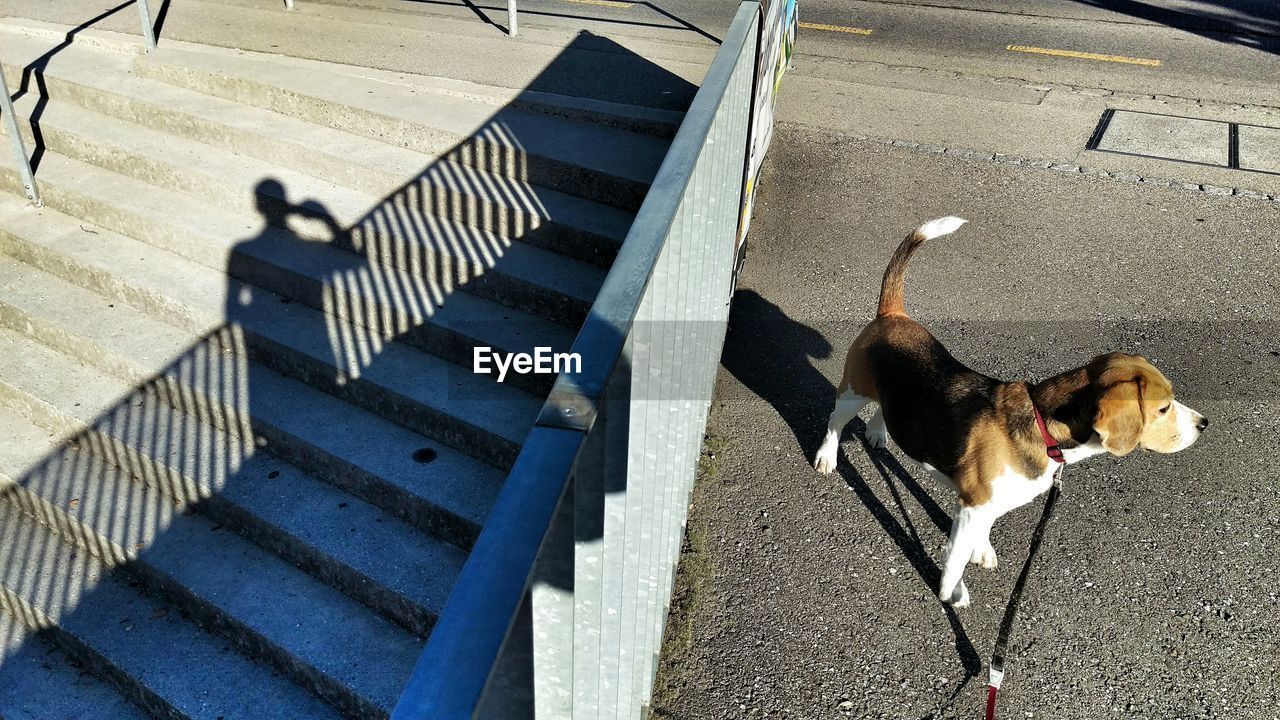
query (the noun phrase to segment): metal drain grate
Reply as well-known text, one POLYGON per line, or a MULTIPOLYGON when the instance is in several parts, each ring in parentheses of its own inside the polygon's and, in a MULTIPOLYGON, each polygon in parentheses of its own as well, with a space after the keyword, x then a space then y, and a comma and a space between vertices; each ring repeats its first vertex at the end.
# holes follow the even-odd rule
POLYGON ((1126 110, 1107 109, 1103 113, 1085 149, 1131 156, 1144 157, 1201 165, 1280 175, 1280 128, 1126 110))

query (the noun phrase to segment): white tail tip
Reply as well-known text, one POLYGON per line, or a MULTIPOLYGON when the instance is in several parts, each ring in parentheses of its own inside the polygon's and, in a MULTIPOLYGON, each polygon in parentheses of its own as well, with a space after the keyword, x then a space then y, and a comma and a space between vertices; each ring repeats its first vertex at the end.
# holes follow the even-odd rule
POLYGON ((948 216, 930 221, 919 227, 916 232, 924 237, 925 240, 931 240, 937 237, 949 234, 954 232, 967 222, 967 220, 953 216, 948 216))

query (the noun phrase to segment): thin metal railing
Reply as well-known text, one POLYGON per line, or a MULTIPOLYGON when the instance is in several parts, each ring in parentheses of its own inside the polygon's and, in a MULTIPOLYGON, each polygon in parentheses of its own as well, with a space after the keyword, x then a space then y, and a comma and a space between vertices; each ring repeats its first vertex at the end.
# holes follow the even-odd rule
POLYGON ((42 205, 39 192, 20 131, 12 100, 4 74, 3 66, 0 66, 0 111, 4 116, 6 129, 15 158, 16 164, 21 176, 26 196, 37 208, 42 205))
POLYGON ((157 41, 149 7, 148 0, 136 0, 139 11, 146 51, 151 52, 157 49, 157 41))
POLYGON ((638 718, 650 695, 683 526, 725 328, 749 134, 760 15, 758 2, 743 2, 671 145, 571 351, 583 359, 580 372, 561 374, 530 432, 392 716, 393 720, 454 720, 509 717, 638 718))

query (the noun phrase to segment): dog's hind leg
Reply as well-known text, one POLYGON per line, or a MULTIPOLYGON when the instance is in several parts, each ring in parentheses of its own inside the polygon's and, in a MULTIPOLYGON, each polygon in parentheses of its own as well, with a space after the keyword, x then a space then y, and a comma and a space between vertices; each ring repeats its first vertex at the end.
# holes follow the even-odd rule
POLYGON ((814 468, 822 474, 829 474, 836 468, 840 437, 843 429, 871 399, 846 388, 837 399, 833 410, 830 415, 824 440, 814 459, 814 468))

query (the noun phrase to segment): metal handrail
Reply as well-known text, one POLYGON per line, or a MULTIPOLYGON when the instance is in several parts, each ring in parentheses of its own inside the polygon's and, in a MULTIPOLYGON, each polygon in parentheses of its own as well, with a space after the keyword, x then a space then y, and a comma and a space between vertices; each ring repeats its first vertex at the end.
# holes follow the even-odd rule
POLYGON ((534 566, 596 416, 610 378, 622 356, 626 340, 662 252, 746 43, 754 39, 759 2, 749 1, 741 4, 728 32, 676 134, 571 351, 583 359, 580 372, 559 376, 499 495, 393 713, 392 720, 459 720, 472 717, 527 593, 534 566))
POLYGON ((0 66, 0 111, 4 116, 12 150, 15 156, 16 164, 22 179, 25 193, 30 201, 38 208, 42 204, 37 186, 20 131, 11 97, 4 74, 3 66, 0 66))
POLYGON ((147 0, 136 0, 139 11, 146 52, 154 51, 157 47, 155 32, 151 17, 149 6, 147 0))
POLYGON ((695 166, 733 72, 736 59, 750 32, 752 15, 758 11, 758 2, 742 2, 727 34, 677 132, 571 351, 583 357, 582 372, 559 375, 538 420, 538 426, 589 430, 595 418, 596 405, 622 351, 622 345, 633 322, 667 238, 695 166))

